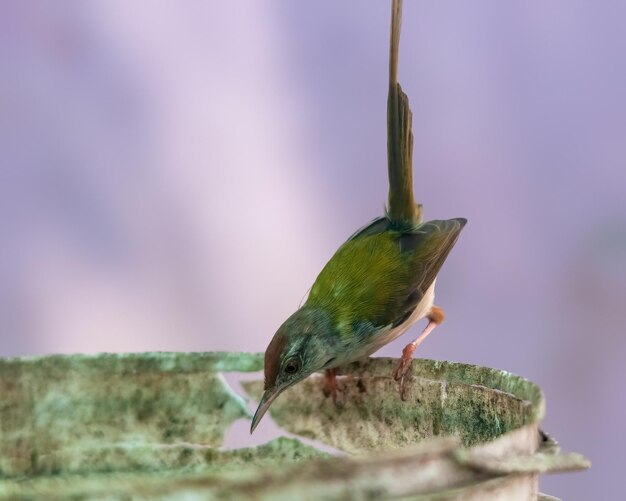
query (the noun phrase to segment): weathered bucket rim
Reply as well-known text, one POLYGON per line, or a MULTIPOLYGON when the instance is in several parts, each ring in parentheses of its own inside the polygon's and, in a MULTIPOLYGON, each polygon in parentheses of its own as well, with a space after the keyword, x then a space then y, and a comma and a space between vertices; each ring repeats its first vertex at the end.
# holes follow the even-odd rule
MULTIPOLYGON (((74 354, 57 354, 0 358, 0 371, 14 369, 31 365, 43 368, 48 360, 57 367, 65 361, 75 369, 106 372, 129 371, 137 370, 170 373, 179 373, 208 371, 217 372, 258 372, 263 370, 263 353, 229 352, 182 352, 154 351, 150 352, 74 354)), ((545 415, 545 397, 539 386, 527 379, 508 371, 459 362, 443 361, 421 358, 416 358, 412 365, 411 375, 418 378, 447 381, 476 386, 483 386, 490 389, 504 392, 532 404, 533 421, 540 421, 545 415)), ((362 375, 366 373, 373 376, 386 377, 390 376, 397 359, 386 357, 372 357, 367 359, 349 364, 340 369, 344 375, 362 375)))

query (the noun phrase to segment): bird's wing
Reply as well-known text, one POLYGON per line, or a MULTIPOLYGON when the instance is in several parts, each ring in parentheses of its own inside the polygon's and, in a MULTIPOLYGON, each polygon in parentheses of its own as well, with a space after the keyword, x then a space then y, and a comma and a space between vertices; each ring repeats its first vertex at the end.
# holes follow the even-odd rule
POLYGON ((320 273, 312 288, 307 302, 311 305, 325 307, 344 331, 356 328, 356 324, 366 322, 373 326, 386 326, 394 324, 417 305, 432 282, 457 238, 465 220, 433 221, 424 223, 409 231, 397 231, 387 228, 386 217, 374 221, 351 237, 336 253, 320 273))
POLYGON ((413 232, 400 234, 398 241, 402 253, 406 255, 410 263, 412 279, 406 290, 406 296, 401 308, 393 322, 394 326, 403 323, 412 313, 434 281, 449 253, 456 242, 461 231, 467 222, 463 217, 449 220, 434 220, 422 224, 413 232))

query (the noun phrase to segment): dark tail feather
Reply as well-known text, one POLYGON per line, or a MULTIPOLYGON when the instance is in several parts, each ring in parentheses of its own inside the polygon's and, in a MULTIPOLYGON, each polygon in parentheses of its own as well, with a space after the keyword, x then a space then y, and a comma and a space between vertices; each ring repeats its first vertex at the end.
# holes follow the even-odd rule
POLYGON ((387 108, 387 140, 389 187, 389 202, 387 214, 392 223, 421 222, 421 207, 415 204, 413 193, 412 164, 413 137, 412 130, 412 115, 407 97, 397 80, 398 68, 398 57, 402 10, 402 0, 393 0, 390 43, 389 88, 387 108))

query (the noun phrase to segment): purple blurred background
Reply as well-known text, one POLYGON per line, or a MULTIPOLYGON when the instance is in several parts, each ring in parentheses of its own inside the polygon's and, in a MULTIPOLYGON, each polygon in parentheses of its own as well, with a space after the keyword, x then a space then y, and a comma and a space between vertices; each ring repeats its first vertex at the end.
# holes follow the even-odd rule
MULTIPOLYGON (((70 352, 176 350, 264 350, 275 329, 295 309, 327 259, 353 230, 382 212, 387 190, 385 127, 389 15, 388 1, 236 2, 166 1, 40 2, 18 0, 0 2, 0 330, 0 355, 70 352)), ((545 427, 566 449, 584 452, 595 464, 589 472, 543 479, 542 490, 569 500, 606 499, 621 491, 626 415, 624 384, 626 277, 626 2, 605 1, 405 2, 399 76, 414 111, 416 197, 425 204, 426 218, 467 217, 470 221, 439 277, 437 299, 449 319, 419 348, 419 356, 468 362, 506 369, 530 378, 545 389, 548 405, 545 427)), ((411 337, 407 335, 381 350, 380 355, 396 356, 411 337)))

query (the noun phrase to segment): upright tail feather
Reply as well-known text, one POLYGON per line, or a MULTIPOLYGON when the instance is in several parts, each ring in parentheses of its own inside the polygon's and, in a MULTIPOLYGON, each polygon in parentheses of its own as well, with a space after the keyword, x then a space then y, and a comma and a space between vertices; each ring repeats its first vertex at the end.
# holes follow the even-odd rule
POLYGON ((398 70, 398 57, 402 10, 402 0, 393 0, 390 43, 389 80, 389 90, 387 108, 387 141, 389 188, 389 200, 387 214, 392 223, 421 222, 421 207, 415 204, 413 193, 412 164, 413 139, 412 128, 412 115, 407 97, 402 90, 397 78, 398 70))

